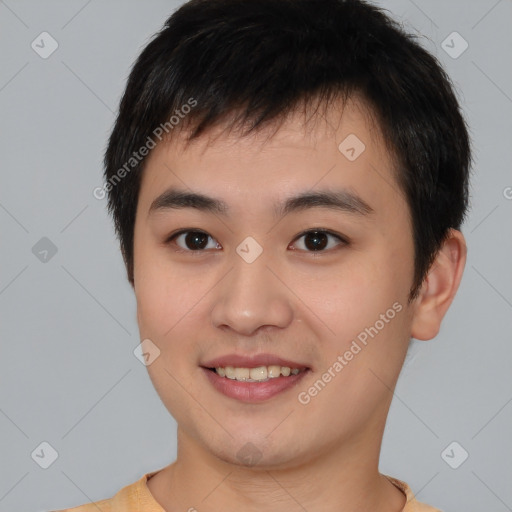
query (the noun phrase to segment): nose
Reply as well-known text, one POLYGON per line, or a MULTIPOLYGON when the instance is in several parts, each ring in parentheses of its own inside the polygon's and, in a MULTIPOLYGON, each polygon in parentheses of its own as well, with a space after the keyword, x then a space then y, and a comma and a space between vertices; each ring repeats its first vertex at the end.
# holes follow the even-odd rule
POLYGON ((250 336, 254 334, 259 330, 264 330, 270 327, 277 328, 286 328, 293 320, 293 294, 285 284, 286 280, 266 257, 264 252, 253 262, 249 263, 235 253, 233 259, 233 265, 231 270, 216 288, 216 293, 213 299, 215 304, 212 310, 212 322, 215 327, 223 329, 230 329, 241 335, 250 336))

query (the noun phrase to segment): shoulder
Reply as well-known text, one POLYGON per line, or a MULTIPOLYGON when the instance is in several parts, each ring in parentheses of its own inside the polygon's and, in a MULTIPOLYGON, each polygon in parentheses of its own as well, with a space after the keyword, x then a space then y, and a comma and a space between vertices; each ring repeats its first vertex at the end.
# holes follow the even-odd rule
POLYGON ((389 476, 387 475, 383 475, 405 494, 407 500, 405 506, 401 512, 443 512, 439 509, 431 506, 424 503, 418 501, 415 497, 409 485, 405 482, 389 476))
POLYGON ((99 501, 84 504, 76 507, 52 511, 55 512, 98 512, 99 509, 103 512, 112 512, 112 499, 107 499, 99 501))
POLYGON ((147 488, 146 484, 148 476, 154 473, 149 473, 142 476, 139 480, 124 487, 120 490, 111 498, 93 502, 86 503, 72 508, 54 510, 51 512, 139 512, 141 509, 141 500, 144 496, 144 493, 147 488))

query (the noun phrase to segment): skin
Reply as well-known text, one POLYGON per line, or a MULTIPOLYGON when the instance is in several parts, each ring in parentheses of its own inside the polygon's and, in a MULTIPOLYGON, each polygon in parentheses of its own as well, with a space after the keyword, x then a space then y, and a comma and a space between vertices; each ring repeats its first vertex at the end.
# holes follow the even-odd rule
POLYGON ((147 368, 155 389, 178 425, 178 459, 147 481, 151 493, 166 511, 260 510, 326 512, 400 511, 405 505, 405 495, 378 472, 379 453, 387 414, 411 336, 421 340, 433 339, 457 290, 466 260, 466 246, 461 232, 451 230, 415 302, 407 303, 413 279, 414 255, 409 209, 393 175, 393 162, 377 127, 370 122, 363 103, 355 98, 340 109, 330 109, 328 116, 304 128, 304 116, 295 113, 274 133, 263 131, 247 137, 214 129, 185 149, 181 135, 155 148, 148 158, 141 185, 134 234, 134 287, 141 340, 149 338, 161 353, 147 368), (206 378, 199 364, 225 354, 254 354, 268 352, 309 365, 311 371, 298 386, 261 403, 246 403, 221 395, 206 378), (347 189, 363 198, 375 211, 366 216, 318 207, 291 213, 279 220, 272 213, 273 204, 297 193, 321 189, 347 189), (308 404, 299 403, 298 392, 307 391, 350 346, 354 339, 397 302, 403 307, 308 404), (189 208, 147 213, 153 200, 172 185, 224 200, 231 210, 226 217, 189 208), (202 253, 185 244, 184 236, 166 244, 167 236, 180 229, 198 229, 211 237, 202 253), (320 227, 348 238, 348 245, 329 235, 327 247, 316 253, 300 232, 320 227), (367 146, 355 161, 349 161, 337 147, 350 134, 355 134, 367 146), (236 253, 237 246, 250 235, 264 250, 250 265, 236 253), (244 464, 236 454, 248 442, 256 447, 258 462, 244 464))

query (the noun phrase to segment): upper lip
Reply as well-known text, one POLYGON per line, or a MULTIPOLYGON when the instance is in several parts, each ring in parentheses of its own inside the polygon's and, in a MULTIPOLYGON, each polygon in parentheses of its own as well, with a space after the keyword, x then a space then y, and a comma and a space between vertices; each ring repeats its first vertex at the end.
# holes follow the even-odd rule
POLYGON ((212 359, 200 365, 207 368, 225 367, 230 366, 244 368, 255 368, 261 366, 267 366, 276 365, 286 367, 302 369, 308 369, 309 367, 302 363, 282 358, 276 355, 265 353, 248 356, 250 355, 229 354, 212 359))

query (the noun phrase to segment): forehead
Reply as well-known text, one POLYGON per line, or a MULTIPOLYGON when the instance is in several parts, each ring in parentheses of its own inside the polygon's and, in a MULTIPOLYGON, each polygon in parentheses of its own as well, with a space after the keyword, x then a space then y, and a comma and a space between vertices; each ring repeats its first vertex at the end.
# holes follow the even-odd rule
POLYGON ((344 104, 338 103, 318 115, 307 118, 303 112, 294 112, 278 125, 273 125, 243 136, 223 124, 186 144, 185 139, 187 132, 178 132, 173 138, 158 145, 148 157, 143 174, 139 196, 139 207, 148 212, 156 197, 171 186, 222 199, 234 214, 250 211, 256 214, 275 212, 275 205, 298 192, 313 191, 318 188, 338 190, 342 188, 360 196, 376 210, 388 203, 403 207, 404 199, 396 180, 394 159, 387 147, 379 127, 367 105, 356 98, 344 104))
POLYGON ((295 151, 325 150, 325 146, 334 144, 343 133, 350 130, 362 140, 387 155, 382 133, 376 114, 365 100, 359 94, 355 94, 345 101, 337 100, 330 103, 313 103, 297 106, 285 115, 256 128, 249 133, 242 135, 241 130, 247 126, 240 127, 230 122, 225 121, 209 129, 202 135, 190 141, 184 142, 191 128, 177 131, 175 135, 171 132, 166 140, 159 146, 161 150, 167 149, 180 156, 186 153, 198 156, 207 153, 223 152, 229 147, 244 145, 244 151, 249 150, 256 154, 261 151, 280 150, 287 147, 295 151))

